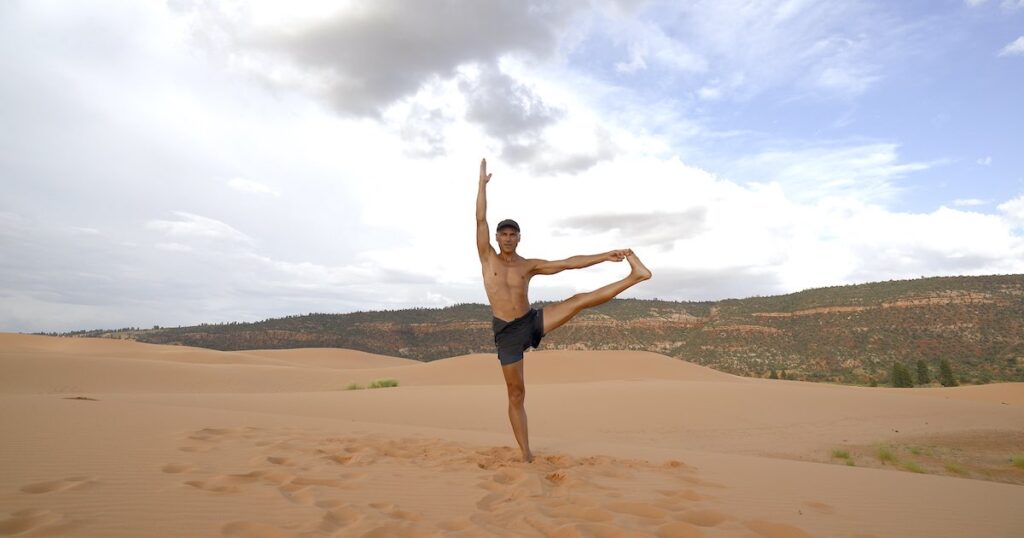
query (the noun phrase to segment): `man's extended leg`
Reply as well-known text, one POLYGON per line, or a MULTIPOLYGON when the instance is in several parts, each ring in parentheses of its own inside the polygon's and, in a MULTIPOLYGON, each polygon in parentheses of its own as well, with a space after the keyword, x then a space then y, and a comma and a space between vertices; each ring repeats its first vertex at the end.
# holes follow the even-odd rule
POLYGON ((524 371, 523 366, 525 361, 521 360, 515 363, 501 366, 507 387, 509 403, 508 412, 514 435, 521 449, 523 460, 527 462, 532 461, 533 457, 529 447, 527 423, 527 417, 524 404, 525 396, 524 371))
POLYGON ((631 267, 631 272, 626 278, 593 291, 575 295, 564 301, 544 308, 543 313, 544 331, 545 335, 567 322, 584 309, 600 305, 609 301, 630 287, 651 277, 651 273, 640 261, 633 252, 626 257, 631 267))

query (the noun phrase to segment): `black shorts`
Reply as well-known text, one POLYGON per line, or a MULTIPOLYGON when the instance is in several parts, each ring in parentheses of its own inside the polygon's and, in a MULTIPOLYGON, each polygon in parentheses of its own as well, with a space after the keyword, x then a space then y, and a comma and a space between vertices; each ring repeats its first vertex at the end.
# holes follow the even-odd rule
POLYGON ((495 317, 492 322, 495 342, 500 363, 504 366, 515 363, 523 359, 525 350, 531 347, 536 348, 544 335, 543 330, 543 310, 532 309, 521 317, 511 321, 505 321, 495 317))

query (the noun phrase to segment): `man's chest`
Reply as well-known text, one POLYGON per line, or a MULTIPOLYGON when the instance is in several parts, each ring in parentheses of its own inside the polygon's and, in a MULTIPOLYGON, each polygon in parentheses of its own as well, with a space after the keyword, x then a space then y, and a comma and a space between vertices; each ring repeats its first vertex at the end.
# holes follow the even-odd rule
POLYGON ((483 269, 485 282, 490 286, 514 288, 524 288, 528 285, 529 277, 525 264, 521 263, 510 264, 498 261, 487 264, 483 269))

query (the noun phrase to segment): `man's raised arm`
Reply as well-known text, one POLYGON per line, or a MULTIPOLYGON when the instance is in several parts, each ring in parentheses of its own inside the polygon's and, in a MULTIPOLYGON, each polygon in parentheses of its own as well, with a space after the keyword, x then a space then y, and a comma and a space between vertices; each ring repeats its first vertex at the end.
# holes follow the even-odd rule
POLYGON ((489 241, 489 228, 486 218, 486 185, 492 175, 486 172, 486 160, 482 159, 480 166, 480 172, 478 192, 476 207, 477 245, 479 254, 482 259, 494 250, 489 241))

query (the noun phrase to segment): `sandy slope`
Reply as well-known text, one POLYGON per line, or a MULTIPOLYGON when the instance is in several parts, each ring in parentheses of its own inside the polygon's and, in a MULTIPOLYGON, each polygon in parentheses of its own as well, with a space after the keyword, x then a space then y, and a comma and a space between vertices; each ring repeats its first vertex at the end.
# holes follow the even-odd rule
MULTIPOLYGON (((425 364, 353 351, 324 349, 227 352, 116 341, 0 334, 0 536, 325 536, 538 535, 561 536, 1024 536, 1024 486, 871 467, 856 447, 923 445, 937 461, 945 454, 939 439, 957 439, 1007 460, 1024 427, 1024 384, 913 390, 873 389, 739 378, 655 354, 631 352, 531 352, 526 359, 531 435, 538 462, 517 464, 507 421, 503 383, 493 355, 468 355, 425 364), (383 378, 399 379, 398 388, 345 392, 343 386, 383 378), (824 464, 838 447, 847 447, 858 456, 857 467, 824 464)), ((1005 463, 998 477, 1013 479, 1018 471, 1005 463)))

